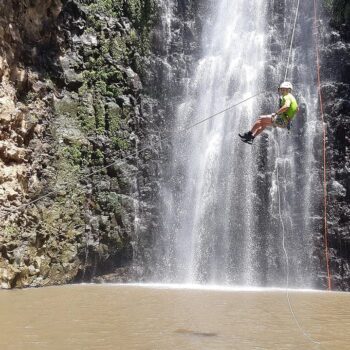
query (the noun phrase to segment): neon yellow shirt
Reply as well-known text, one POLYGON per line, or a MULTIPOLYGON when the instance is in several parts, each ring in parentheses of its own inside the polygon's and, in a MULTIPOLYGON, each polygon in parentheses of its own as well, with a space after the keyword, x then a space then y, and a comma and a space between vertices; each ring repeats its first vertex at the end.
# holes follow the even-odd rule
POLYGON ((293 119, 298 110, 298 106, 297 102, 295 98, 292 94, 288 93, 287 95, 283 96, 281 96, 280 101, 280 108, 287 104, 289 104, 289 106, 288 110, 281 115, 284 119, 288 119, 288 121, 289 121, 293 119))

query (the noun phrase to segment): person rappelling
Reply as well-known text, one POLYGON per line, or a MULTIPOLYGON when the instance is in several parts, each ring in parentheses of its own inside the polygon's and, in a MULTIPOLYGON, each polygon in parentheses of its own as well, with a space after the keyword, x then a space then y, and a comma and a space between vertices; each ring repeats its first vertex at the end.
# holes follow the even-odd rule
POLYGON ((254 124, 251 130, 243 134, 244 135, 239 134, 239 136, 244 143, 252 144, 255 138, 268 127, 275 127, 284 128, 289 130, 291 126, 292 121, 299 109, 298 104, 295 98, 291 93, 293 89, 292 83, 288 82, 283 82, 279 87, 278 91, 280 95, 279 106, 280 107, 278 111, 269 115, 264 115, 260 116, 258 120, 254 124))

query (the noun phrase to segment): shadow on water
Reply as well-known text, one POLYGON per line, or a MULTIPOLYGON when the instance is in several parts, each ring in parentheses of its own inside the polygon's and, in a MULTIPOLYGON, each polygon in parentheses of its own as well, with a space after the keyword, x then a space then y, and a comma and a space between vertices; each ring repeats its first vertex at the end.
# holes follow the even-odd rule
POLYGON ((199 332, 186 329, 178 329, 173 333, 188 335, 198 336, 203 337, 214 337, 218 336, 218 334, 213 332, 199 332))

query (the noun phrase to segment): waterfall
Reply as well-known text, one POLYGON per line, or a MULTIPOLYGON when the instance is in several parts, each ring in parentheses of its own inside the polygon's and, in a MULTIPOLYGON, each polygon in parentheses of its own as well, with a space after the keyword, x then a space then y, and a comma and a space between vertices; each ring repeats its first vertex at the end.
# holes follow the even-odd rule
MULTIPOLYGON (((290 135, 284 130, 271 130, 256 140, 253 146, 241 143, 237 136, 238 132, 247 131, 259 114, 267 114, 277 110, 277 86, 283 80, 286 56, 289 48, 290 28, 294 14, 295 5, 285 2, 283 7, 273 1, 265 2, 257 0, 217 0, 208 13, 202 36, 202 56, 198 62, 182 102, 178 105, 174 132, 182 129, 260 91, 267 90, 261 98, 253 99, 202 124, 185 134, 174 133, 170 166, 171 178, 167 179, 162 188, 163 218, 163 231, 155 250, 156 268, 154 279, 166 282, 277 286, 285 284, 286 264, 282 248, 282 227, 279 212, 283 219, 290 269, 291 283, 295 286, 309 287, 313 285, 312 272, 314 265, 312 258, 312 232, 319 223, 317 200, 319 195, 311 190, 317 187, 319 179, 319 168, 313 147, 319 135, 317 128, 317 100, 316 89, 312 88, 314 75, 309 73, 312 67, 312 33, 302 38, 302 52, 293 51, 290 75, 296 88, 297 96, 304 107, 297 119, 290 135)), ((301 15, 298 22, 298 32, 306 30, 310 23, 301 15)), ((304 4, 301 10, 308 11, 308 4, 304 4)))

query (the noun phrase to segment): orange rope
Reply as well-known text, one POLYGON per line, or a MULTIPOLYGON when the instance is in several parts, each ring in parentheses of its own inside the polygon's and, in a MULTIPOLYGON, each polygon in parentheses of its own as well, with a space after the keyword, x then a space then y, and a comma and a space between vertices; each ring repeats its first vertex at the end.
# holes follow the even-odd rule
POLYGON ((317 72, 318 88, 318 92, 320 104, 320 109, 323 126, 323 164, 324 162, 323 171, 323 177, 324 207, 324 231, 325 251, 327 272, 328 290, 332 290, 332 285, 329 260, 328 236, 327 215, 327 185, 326 162, 326 125, 324 119, 323 101, 321 89, 320 68, 320 59, 318 41, 317 17, 316 0, 314 0, 314 20, 315 32, 316 54, 317 72))

